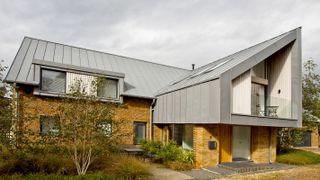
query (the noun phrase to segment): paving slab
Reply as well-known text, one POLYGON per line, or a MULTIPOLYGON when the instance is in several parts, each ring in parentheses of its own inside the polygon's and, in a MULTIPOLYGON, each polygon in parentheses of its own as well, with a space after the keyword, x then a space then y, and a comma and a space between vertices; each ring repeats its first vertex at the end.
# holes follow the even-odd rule
POLYGON ((151 180, 187 180, 194 179, 194 178, 186 174, 166 168, 157 166, 152 166, 151 170, 152 172, 152 176, 148 178, 151 180))
POLYGON ((168 169, 162 166, 153 166, 152 171, 153 176, 149 179, 156 180, 182 180, 186 179, 205 180, 214 179, 218 178, 231 176, 245 174, 252 174, 265 172, 281 170, 288 169, 295 167, 295 166, 278 163, 268 164, 241 163, 237 164, 233 163, 229 163, 229 167, 225 166, 207 167, 199 169, 195 169, 188 171, 180 171, 180 172, 168 169))

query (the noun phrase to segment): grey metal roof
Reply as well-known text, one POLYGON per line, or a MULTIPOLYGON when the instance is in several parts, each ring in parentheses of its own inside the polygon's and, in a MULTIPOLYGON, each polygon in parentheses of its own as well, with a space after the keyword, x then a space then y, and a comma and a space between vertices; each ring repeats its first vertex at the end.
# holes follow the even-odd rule
POLYGON ((68 68, 72 67, 84 69, 85 71, 104 72, 113 72, 115 74, 120 76, 124 74, 124 95, 153 98, 157 91, 167 85, 171 82, 180 78, 187 74, 189 70, 179 68, 155 63, 137 59, 86 49, 34 38, 26 37, 23 40, 19 50, 15 57, 13 62, 5 79, 5 81, 13 83, 39 85, 39 77, 35 77, 37 64, 48 65, 64 67, 68 68))
POLYGON ((245 49, 225 57, 217 60, 213 62, 198 68, 191 72, 181 79, 172 83, 158 91, 157 95, 161 95, 164 94, 181 89, 205 82, 211 80, 219 78, 221 74, 231 69, 253 56, 267 48, 272 45, 276 44, 280 40, 288 36, 292 33, 294 33, 295 29, 277 36, 245 49))

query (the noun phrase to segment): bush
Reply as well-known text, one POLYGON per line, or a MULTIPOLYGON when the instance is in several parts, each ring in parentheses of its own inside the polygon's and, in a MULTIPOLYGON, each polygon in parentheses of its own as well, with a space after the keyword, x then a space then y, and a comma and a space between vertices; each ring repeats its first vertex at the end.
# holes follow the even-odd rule
POLYGON ((148 165, 142 162, 135 157, 126 155, 121 155, 113 157, 114 166, 114 170, 113 170, 115 174, 126 179, 143 179, 150 175, 150 170, 148 165))
POLYGON ((180 169, 175 167, 180 166, 178 165, 182 166, 181 170, 184 170, 191 169, 194 162, 194 156, 193 151, 184 149, 183 148, 178 146, 172 141, 168 142, 170 143, 164 145, 163 146, 161 142, 144 142, 142 146, 146 154, 153 154, 154 158, 162 160, 166 166, 167 165, 170 168, 177 170, 179 170, 180 169))
POLYGON ((142 143, 142 147, 144 150, 144 155, 148 156, 148 157, 157 155, 162 147, 163 147, 161 142, 159 141, 143 141, 142 143))
POLYGON ((52 154, 36 154, 26 153, 17 149, 10 152, 6 152, 1 155, 0 160, 1 161, 0 168, 0 175, 22 174, 24 175, 32 173, 50 174, 52 173, 66 175, 73 175, 76 173, 73 162, 67 158, 62 155, 52 154))
POLYGON ((98 173, 83 175, 85 176, 64 176, 53 174, 46 175, 38 174, 29 174, 25 176, 16 175, 8 176, 4 176, 3 179, 12 179, 33 180, 48 180, 46 179, 55 180, 71 180, 69 179, 76 180, 119 180, 123 179, 116 176, 108 175, 107 175, 101 172, 96 172, 98 173))

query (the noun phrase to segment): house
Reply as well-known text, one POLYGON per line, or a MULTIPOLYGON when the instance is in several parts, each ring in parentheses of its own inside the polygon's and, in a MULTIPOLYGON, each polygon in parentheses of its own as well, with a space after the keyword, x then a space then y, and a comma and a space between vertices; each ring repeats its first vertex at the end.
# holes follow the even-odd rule
MULTIPOLYGON (((133 136, 125 142, 129 144, 137 144, 139 139, 151 139, 166 142, 173 140, 184 148, 194 150, 196 167, 213 166, 225 162, 249 160, 260 163, 274 162, 276 157, 276 136, 277 128, 284 127, 301 127, 301 37, 301 28, 298 28, 193 70, 188 70, 92 50, 26 37, 24 39, 5 80, 15 85, 17 101, 24 101, 29 103, 22 108, 24 112, 28 112, 29 105, 36 104, 41 104, 42 109, 38 114, 39 119, 47 120, 55 113, 45 108, 51 103, 51 99, 68 91, 68 84, 76 77, 86 77, 98 74, 110 82, 111 86, 107 88, 98 95, 105 101, 111 101, 116 103, 127 104, 128 108, 119 110, 117 116, 125 119, 133 125, 126 130, 133 132, 133 136)), ((40 120, 34 123, 34 129, 40 131, 40 120)))
POLYGON ((314 116, 307 111, 304 111, 305 114, 304 118, 309 118, 309 120, 313 120, 314 121, 314 125, 313 123, 312 128, 305 126, 302 128, 305 130, 303 134, 303 138, 301 143, 294 146, 299 147, 307 147, 316 148, 320 147, 320 126, 320 119, 315 116, 314 116))

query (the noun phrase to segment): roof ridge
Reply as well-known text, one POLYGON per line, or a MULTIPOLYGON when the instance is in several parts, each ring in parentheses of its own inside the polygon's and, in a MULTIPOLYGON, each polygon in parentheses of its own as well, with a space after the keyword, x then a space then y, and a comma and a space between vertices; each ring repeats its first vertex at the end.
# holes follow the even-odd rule
POLYGON ((28 38, 41 41, 52 43, 65 46, 76 48, 82 49, 88 51, 92 51, 96 52, 120 57, 125 58, 136 61, 144 62, 157 65, 164 66, 171 68, 179 69, 188 71, 192 71, 191 70, 183 68, 170 65, 163 64, 149 61, 136 58, 120 55, 106 52, 99 50, 97 50, 86 48, 73 45, 65 44, 57 42, 46 40, 38 38, 28 36, 24 36, 24 40, 26 38, 28 38))

